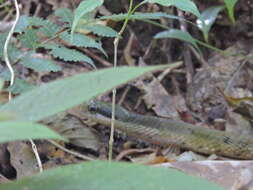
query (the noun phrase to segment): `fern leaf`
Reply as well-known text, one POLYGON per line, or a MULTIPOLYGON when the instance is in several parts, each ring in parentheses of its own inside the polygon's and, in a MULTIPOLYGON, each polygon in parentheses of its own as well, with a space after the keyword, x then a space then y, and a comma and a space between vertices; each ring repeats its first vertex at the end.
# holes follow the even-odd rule
POLYGON ((34 49, 38 47, 39 43, 38 45, 37 40, 38 39, 37 35, 35 31, 35 29, 27 28, 29 29, 26 29, 24 33, 18 36, 18 38, 21 42, 23 46, 30 49, 34 49))
POLYGON ((55 35, 60 29, 60 27, 59 27, 55 24, 47 20, 45 23, 39 30, 41 32, 47 37, 51 37, 55 36, 55 35))
POLYGON ((41 58, 37 58, 31 57, 29 54, 21 59, 20 64, 21 64, 25 67, 33 70, 37 72, 56 72, 61 70, 61 67, 57 65, 53 62, 49 60, 41 58))
POLYGON ((14 94, 20 94, 28 91, 34 88, 35 86, 21 79, 17 78, 16 78, 14 83, 15 84, 6 89, 8 90, 14 94))
POLYGON ((101 6, 103 4, 103 0, 95 0, 97 1, 91 0, 84 0, 86 1, 82 1, 79 5, 75 11, 74 16, 75 14, 73 22, 71 29, 71 42, 73 37, 74 36, 72 36, 80 19, 86 14, 89 13, 99 6, 101 6))
MULTIPOLYGON (((15 62, 21 55, 22 54, 21 50, 20 50, 11 43, 8 46, 8 54, 11 62, 15 62)), ((3 55, 3 50, 6 38, 8 34, 6 33, 4 33, 0 35, 0 59, 4 60, 3 55)))
POLYGON ((73 49, 69 49, 64 47, 58 46, 51 46, 51 52, 52 56, 56 58, 63 59, 65 61, 83 62, 87 62, 88 63, 94 67, 95 67, 93 63, 92 59, 89 58, 89 57, 82 53, 78 51, 73 49))
POLYGON ((107 26, 97 24, 93 25, 88 25, 81 28, 89 31, 100 36, 107 37, 116 37, 118 35, 117 31, 116 31, 111 28, 107 26))
POLYGON ((74 18, 74 16, 71 10, 67 8, 60 8, 55 11, 55 15, 59 17, 60 18, 60 22, 61 21, 68 24, 70 26, 71 26, 74 18))
POLYGON ((32 26, 38 26, 40 27, 39 30, 41 32, 47 37, 53 37, 56 33, 57 32, 60 30, 58 26, 52 22, 48 20, 45 20, 41 18, 37 17, 29 17, 29 25, 32 26))
POLYGON ((36 16, 32 17, 28 17, 30 27, 31 26, 44 26, 42 25, 46 24, 46 20, 43 19, 39 17, 34 17, 36 16))
POLYGON ((29 25, 29 18, 31 18, 25 15, 24 15, 20 16, 20 17, 17 24, 15 28, 15 32, 18 33, 20 33, 24 31, 29 25))
POLYGON ((106 52, 103 50, 102 45, 102 44, 97 42, 93 39, 85 35, 75 33, 74 35, 73 33, 73 39, 72 44, 71 41, 71 35, 69 33, 65 32, 60 35, 60 37, 61 39, 66 41, 71 44, 75 46, 79 47, 83 47, 88 48, 86 47, 95 48, 99 50, 106 55, 106 52))

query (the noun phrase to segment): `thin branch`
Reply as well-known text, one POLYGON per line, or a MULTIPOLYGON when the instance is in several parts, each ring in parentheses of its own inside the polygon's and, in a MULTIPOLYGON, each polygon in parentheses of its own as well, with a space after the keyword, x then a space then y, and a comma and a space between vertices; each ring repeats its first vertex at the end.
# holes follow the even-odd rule
POLYGON ((94 159, 89 157, 73 151, 67 149, 56 142, 52 140, 50 140, 48 139, 47 141, 55 146, 60 149, 63 150, 63 151, 73 155, 77 157, 82 159, 92 161, 96 159, 94 159))
MULTIPOLYGON (((17 0, 14 0, 15 7, 16 11, 16 17, 14 23, 11 28, 10 32, 9 32, 5 42, 4 47, 3 53, 6 64, 9 70, 11 75, 10 85, 11 87, 14 83, 15 78, 15 74, 10 62, 8 54, 8 46, 10 42, 10 40, 14 32, 16 26, 18 22, 20 15, 20 13, 17 0)), ((9 100, 13 99, 12 98, 11 92, 9 92, 9 100)))
POLYGON ((32 146, 32 149, 35 155, 39 170, 39 172, 43 172, 43 169, 41 159, 40 159, 38 151, 36 146, 32 139, 29 140, 32 146))

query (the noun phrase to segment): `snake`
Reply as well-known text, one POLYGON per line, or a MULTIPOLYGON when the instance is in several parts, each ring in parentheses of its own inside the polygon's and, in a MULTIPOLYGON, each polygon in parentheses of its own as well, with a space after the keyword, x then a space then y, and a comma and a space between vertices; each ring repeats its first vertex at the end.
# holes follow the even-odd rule
MULTIPOLYGON (((164 146, 168 146, 172 144, 180 146, 183 149, 188 150, 207 155, 215 154, 216 155, 230 158, 248 160, 253 158, 253 138, 249 135, 242 135, 232 132, 216 130, 201 126, 197 126, 192 124, 181 121, 153 116, 147 116, 132 112, 129 111, 118 105, 115 105, 115 118, 114 125, 116 129, 127 134, 128 135, 145 141, 154 144, 164 146)), ((98 123, 110 126, 111 122, 112 106, 110 103, 94 100, 88 103, 89 117, 98 123)))

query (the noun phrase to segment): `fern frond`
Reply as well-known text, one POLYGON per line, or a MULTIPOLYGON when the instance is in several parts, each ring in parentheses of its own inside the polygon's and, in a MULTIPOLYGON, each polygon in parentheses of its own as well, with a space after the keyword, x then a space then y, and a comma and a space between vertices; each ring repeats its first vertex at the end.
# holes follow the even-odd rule
POLYGON ((29 18, 31 17, 24 15, 20 16, 20 17, 17 24, 15 28, 15 32, 17 33, 21 33, 22 32, 28 27, 30 23, 29 22, 29 18))
MULTIPOLYGON (((15 62, 17 58, 19 58, 21 56, 22 52, 11 43, 8 46, 8 54, 11 62, 15 62)), ((4 33, 0 35, 0 59, 4 60, 3 59, 3 50, 6 38, 8 34, 6 33, 4 33)))
POLYGON ((27 28, 24 32, 24 33, 18 36, 18 38, 21 42, 24 47, 31 49, 36 49, 38 47, 39 43, 37 43, 38 35, 37 37, 36 30, 31 28, 27 28))
POLYGON ((60 22, 61 21, 68 24, 70 26, 71 26, 74 18, 74 16, 71 10, 67 8, 60 8, 56 10, 54 14, 60 18, 60 22))
POLYGON ((37 72, 56 72, 61 70, 61 67, 57 65, 52 61, 45 59, 41 58, 37 58, 31 57, 29 54, 21 59, 20 64, 21 64, 25 67, 33 70, 37 72))
POLYGON ((30 17, 28 19, 29 21, 29 25, 32 26, 37 26, 39 27, 39 31, 47 37, 53 37, 56 33, 57 32, 60 30, 60 27, 49 20, 45 20, 41 18, 37 17, 30 17))
POLYGON ((73 40, 71 44, 71 35, 67 32, 65 32, 60 35, 60 37, 61 39, 68 42, 68 43, 78 47, 82 47, 89 48, 87 47, 94 48, 95 48, 99 50, 106 55, 106 54, 102 47, 102 44, 97 42, 93 39, 85 35, 74 33, 73 36, 73 40))
POLYGON ((89 58, 89 57, 82 53, 78 51, 73 49, 69 49, 61 46, 51 46, 50 49, 51 49, 50 53, 53 57, 61 59, 65 61, 83 62, 87 62, 88 63, 94 67, 95 67, 93 63, 92 59, 89 58))
POLYGON ((44 25, 38 30, 47 37, 54 37, 56 34, 60 29, 60 27, 53 23, 47 20, 45 25, 44 25))
POLYGON ((81 28, 89 31, 100 36, 107 37, 116 37, 118 35, 117 31, 116 31, 111 28, 110 27, 98 24, 93 24, 95 25, 90 25, 84 26, 81 28))

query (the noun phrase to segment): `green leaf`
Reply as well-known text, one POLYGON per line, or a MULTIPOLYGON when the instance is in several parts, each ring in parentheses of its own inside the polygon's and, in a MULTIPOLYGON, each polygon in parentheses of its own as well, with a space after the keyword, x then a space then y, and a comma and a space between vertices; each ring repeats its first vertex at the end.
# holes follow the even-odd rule
POLYGON ((144 0, 147 2, 151 3, 155 3, 165 6, 175 6, 175 7, 184 11, 189 12, 193 14, 198 17, 200 17, 200 13, 197 7, 193 1, 189 0, 144 0))
POLYGON ((22 45, 23 46, 30 49, 36 49, 38 46, 39 45, 37 41, 38 39, 38 37, 36 33, 35 29, 27 28, 24 33, 24 34, 18 36, 18 39, 21 41, 22 45))
POLYGON ((29 25, 29 17, 25 15, 24 15, 20 16, 20 17, 14 31, 18 33, 20 33, 24 31, 29 25))
MULTIPOLYGON (((154 67, 141 67, 137 68, 127 67, 106 69, 95 72, 84 73, 60 80, 45 84, 21 95, 14 99, 8 103, 1 106, 0 111, 15 113, 17 119, 27 120, 32 121, 37 121, 72 107, 89 100, 94 97, 111 89, 116 86, 120 85, 143 74, 157 69, 161 69, 166 66, 156 66, 154 67)), ((165 67, 169 67, 173 68, 180 65, 181 63, 173 64, 165 67)))
POLYGON ((82 27, 81 28, 89 31, 100 36, 107 37, 114 37, 118 36, 118 35, 117 31, 116 31, 111 28, 110 27, 98 24, 93 24, 95 25, 86 25, 82 27))
POLYGON ((230 19, 232 22, 233 23, 235 23, 234 11, 234 7, 238 0, 224 0, 224 2, 228 12, 228 15, 230 19))
MULTIPOLYGON (((0 124, 2 121, 13 120, 15 117, 10 113, 4 112, 0 112, 0 124)), ((0 97, 1 99, 1 95, 0 97)))
POLYGON ((17 78, 16 77, 14 84, 12 86, 8 87, 8 90, 14 94, 20 94, 28 91, 34 88, 35 86, 21 79, 17 78))
POLYGON ((107 162, 103 161, 97 161, 95 162, 87 162, 74 165, 70 165, 48 170, 36 175, 10 183, 0 185, 1 190, 27 189, 32 190, 85 190, 151 190, 185 190, 189 189, 200 190, 220 190, 224 189, 217 185, 200 178, 187 175, 174 169, 160 168, 147 166, 128 163, 107 162))
POLYGON ((67 8, 60 8, 56 10, 55 13, 56 16, 60 17, 60 19, 61 21, 66 23, 70 26, 71 26, 74 18, 74 16, 71 10, 67 8))
POLYGON ((197 25, 198 27, 203 33, 205 41, 208 42, 208 34, 219 13, 219 12, 223 10, 224 6, 213 6, 215 7, 211 7, 202 12, 201 15, 197 21, 197 25))
POLYGON ((60 29, 60 27, 48 20, 46 20, 43 25, 43 26, 39 28, 39 31, 47 37, 49 37, 50 38, 55 36, 56 34, 60 29))
POLYGON ((86 62, 88 63, 95 68, 95 67, 92 60, 89 57, 82 53, 74 49, 70 49, 60 46, 53 46, 51 47, 51 51, 50 53, 56 58, 63 59, 65 61, 72 61, 76 62, 78 61, 82 62, 86 62))
POLYGON ((4 46, 8 33, 9 32, 5 32, 5 33, 0 34, 0 58, 4 59, 3 58, 3 52, 4 46))
POLYGON ((4 85, 4 81, 1 77, 0 79, 0 91, 3 89, 4 85))
POLYGON ((55 24, 49 20, 45 20, 39 17, 30 17, 24 16, 22 20, 21 20, 19 25, 20 25, 17 30, 18 31, 25 31, 29 29, 30 30, 32 30, 32 28, 27 28, 27 26, 38 26, 39 28, 39 29, 35 31, 39 31, 47 37, 52 37, 59 31, 59 27, 55 24))
MULTIPOLYGON (((161 18, 162 17, 172 19, 182 20, 184 21, 192 24, 195 25, 194 23, 187 20, 178 16, 173 15, 161 12, 145 13, 140 12, 136 12, 128 18, 130 19, 128 20, 157 20, 161 18)), ((125 20, 128 15, 126 14, 121 13, 119 14, 115 14, 108 16, 103 16, 98 19, 110 19, 116 21, 118 21, 125 20)))
POLYGON ((96 42, 95 40, 85 35, 81 34, 76 34, 78 33, 73 34, 73 39, 71 44, 71 35, 67 32, 65 32, 61 34, 60 37, 62 40, 66 41, 70 44, 74 45, 78 47, 86 47, 86 48, 88 47, 95 48, 99 50, 106 55, 106 53, 103 49, 101 43, 96 42))
POLYGON ((24 67, 29 68, 37 72, 56 72, 61 70, 61 67, 57 65, 53 62, 51 60, 40 58, 35 58, 30 56, 26 56, 22 58, 20 62, 24 67))
POLYGON ((182 40, 190 43, 191 44, 200 52, 200 50, 197 44, 195 39, 187 32, 182 31, 177 29, 172 29, 158 33, 154 36, 155 39, 172 38, 182 40))
POLYGON ((99 6, 101 6, 103 4, 103 0, 95 0, 97 1, 91 0, 84 0, 86 1, 82 1, 77 8, 74 13, 74 18, 71 30, 71 38, 72 40, 72 36, 77 25, 80 19, 86 14, 92 11, 99 6))
POLYGON ((2 121, 4 122, 0 122, 0 132, 1 130, 0 137, 0 143, 4 143, 6 142, 19 140, 36 139, 55 139, 62 140, 66 141, 66 139, 62 137, 50 129, 45 126, 44 125, 30 122, 18 121, 2 121))
MULTIPOLYGON (((16 47, 12 44, 14 43, 10 43, 8 46, 8 54, 11 62, 16 62, 16 59, 21 56, 22 52, 16 47)), ((0 34, 0 59, 4 60, 3 55, 3 50, 4 46, 8 33, 2 33, 4 34, 0 34)))

